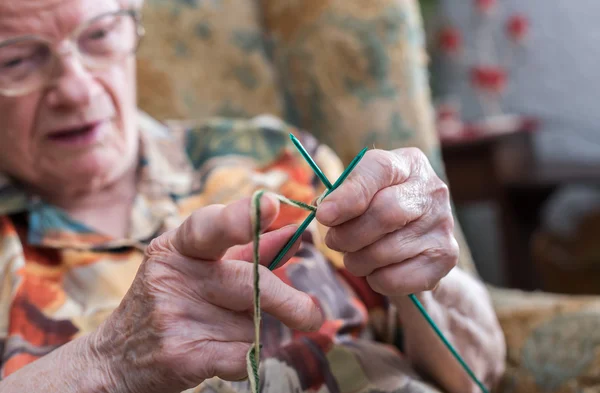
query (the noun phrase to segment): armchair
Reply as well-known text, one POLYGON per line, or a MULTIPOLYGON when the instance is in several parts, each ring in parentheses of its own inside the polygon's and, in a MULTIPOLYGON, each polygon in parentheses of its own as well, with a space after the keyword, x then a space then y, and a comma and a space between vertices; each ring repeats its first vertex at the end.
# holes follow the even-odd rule
MULTIPOLYGON (((264 114, 275 115, 311 132, 334 149, 347 162, 364 145, 389 149, 415 145, 425 152, 440 175, 444 175, 428 85, 427 57, 419 8, 416 0, 379 0, 373 1, 337 0, 146 0, 143 12, 147 35, 140 49, 138 60, 139 106, 142 110, 163 121, 182 119, 203 120, 213 116, 247 117, 264 114)), ((565 393, 600 391, 600 298, 563 296, 544 293, 533 293, 490 287, 495 308, 506 336, 508 346, 506 375, 495 391, 510 393, 532 392, 565 393)), ((456 235, 461 246, 460 267, 476 274, 468 247, 457 224, 456 235)))

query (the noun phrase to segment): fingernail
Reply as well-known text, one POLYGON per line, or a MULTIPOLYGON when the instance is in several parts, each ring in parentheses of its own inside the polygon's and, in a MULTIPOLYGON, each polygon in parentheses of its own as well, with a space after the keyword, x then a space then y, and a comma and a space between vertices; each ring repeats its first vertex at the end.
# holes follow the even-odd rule
POLYGON ((332 224, 338 219, 339 215, 339 211, 337 206, 335 203, 331 202, 324 201, 323 203, 319 205, 318 209, 318 213, 319 219, 322 223, 327 224, 332 224))

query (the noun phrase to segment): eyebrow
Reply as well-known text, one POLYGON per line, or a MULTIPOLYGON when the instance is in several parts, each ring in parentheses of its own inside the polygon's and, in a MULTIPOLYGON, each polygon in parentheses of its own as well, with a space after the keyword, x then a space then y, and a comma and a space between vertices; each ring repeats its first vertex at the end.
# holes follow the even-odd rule
POLYGON ((48 0, 44 1, 43 5, 40 5, 38 1, 18 0, 20 1, 12 1, 0 8, 1 12, 0 13, 3 17, 12 17, 25 14, 26 13, 44 11, 64 1, 65 0, 48 0))
MULTIPOLYGON (((10 39, 26 36, 37 36, 52 40, 61 39, 68 36, 75 29, 82 24, 106 12, 117 11, 123 7, 118 6, 113 9, 112 8, 96 14, 84 15, 78 14, 86 12, 73 7, 64 7, 59 9, 55 12, 50 10, 49 7, 39 7, 34 14, 25 14, 21 12, 18 16, 16 14, 12 17, 1 14, 0 23, 0 42, 10 39), (40 26, 43 26, 43 30, 40 30, 40 26), (53 17, 45 17, 51 15, 51 12, 53 17)), ((122 1, 117 1, 115 5, 120 4, 122 1)), ((57 2, 65 0, 55 0, 54 5, 57 2)), ((72 2, 77 0, 69 0, 72 2)))

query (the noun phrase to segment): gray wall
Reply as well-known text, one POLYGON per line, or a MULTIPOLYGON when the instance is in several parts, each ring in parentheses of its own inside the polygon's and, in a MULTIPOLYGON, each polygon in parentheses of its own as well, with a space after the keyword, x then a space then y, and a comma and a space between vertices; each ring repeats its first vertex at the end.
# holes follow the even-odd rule
MULTIPOLYGON (((514 10, 525 13, 533 22, 528 49, 517 54, 511 74, 513 82, 504 101, 505 110, 537 116, 543 121, 544 125, 536 141, 536 149, 541 160, 582 161, 600 161, 600 36, 600 0, 499 0, 501 14, 507 14, 514 10)), ((463 30, 468 48, 473 48, 475 37, 470 23, 472 15, 472 0, 441 0, 443 12, 463 30)), ((466 105, 465 116, 472 117, 476 115, 477 106, 464 88, 450 79, 446 73, 441 73, 446 88, 461 92, 466 105)), ((498 40, 500 55, 508 46, 505 40, 498 40)), ((494 27, 499 34, 502 27, 498 24, 494 27)), ((434 72, 440 72, 439 68, 435 67, 434 72)))

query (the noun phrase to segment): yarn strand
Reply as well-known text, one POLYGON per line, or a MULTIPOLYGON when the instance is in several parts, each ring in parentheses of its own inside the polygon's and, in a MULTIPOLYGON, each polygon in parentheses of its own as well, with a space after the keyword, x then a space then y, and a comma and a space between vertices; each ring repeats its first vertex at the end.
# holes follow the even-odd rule
MULTIPOLYGON (((261 220, 260 207, 260 200, 265 193, 264 189, 254 193, 251 203, 251 218, 253 234, 253 293, 255 340, 254 344, 249 350, 246 358, 248 375, 252 393, 259 393, 260 387, 259 363, 261 346, 260 341, 261 318, 260 301, 260 292, 259 247, 261 230, 260 225, 261 220)), ((414 294, 410 294, 409 298, 442 342, 451 353, 471 379, 480 389, 484 393, 490 393, 484 384, 479 380, 463 358, 444 335, 414 294)), ((332 186, 329 181, 298 140, 290 133, 290 138, 316 174, 326 187, 326 192, 317 200, 320 201, 340 185, 347 177, 366 153, 366 148, 360 152, 332 186)), ((282 249, 269 266, 269 270, 274 270, 295 242, 302 234, 316 216, 317 207, 298 201, 292 200, 277 194, 272 194, 282 203, 306 210, 311 212, 298 229, 294 235, 282 249)))
MULTIPOLYGON (((259 265, 260 255, 259 255, 261 227, 260 228, 261 216, 260 209, 262 196, 265 194, 265 190, 258 190, 253 195, 251 202, 251 219, 253 235, 253 309, 254 313, 253 320, 255 332, 254 344, 249 350, 246 357, 247 370, 252 393, 259 393, 260 383, 259 367, 261 346, 260 342, 261 320, 260 295, 260 272, 259 265)), ((282 203, 309 211, 313 214, 316 212, 316 207, 302 202, 290 199, 278 194, 269 193, 274 196, 282 203)))

